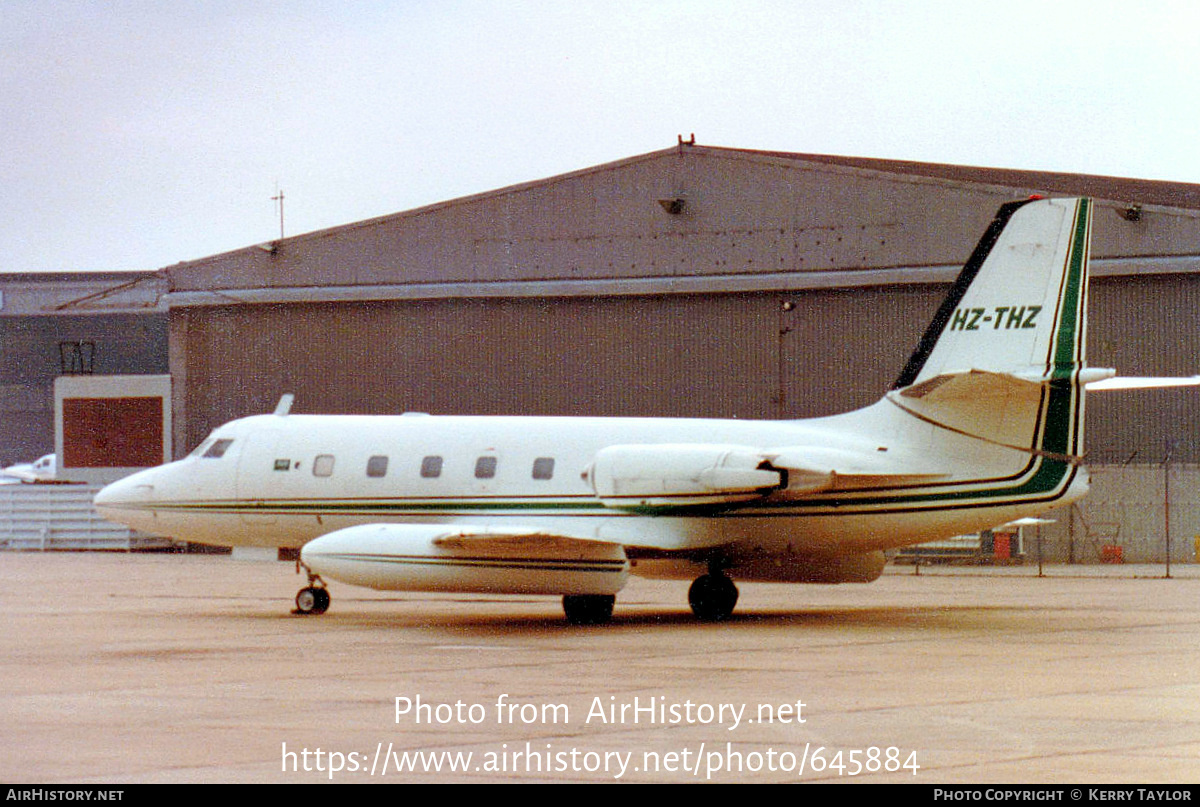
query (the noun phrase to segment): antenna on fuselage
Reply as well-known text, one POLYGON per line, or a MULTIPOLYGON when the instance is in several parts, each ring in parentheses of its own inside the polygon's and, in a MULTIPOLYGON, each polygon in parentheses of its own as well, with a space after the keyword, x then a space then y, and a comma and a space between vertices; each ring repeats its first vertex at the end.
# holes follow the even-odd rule
POLYGON ((277 416, 285 416, 289 414, 294 398, 294 394, 288 393, 284 393, 281 397, 275 409, 273 414, 277 416))

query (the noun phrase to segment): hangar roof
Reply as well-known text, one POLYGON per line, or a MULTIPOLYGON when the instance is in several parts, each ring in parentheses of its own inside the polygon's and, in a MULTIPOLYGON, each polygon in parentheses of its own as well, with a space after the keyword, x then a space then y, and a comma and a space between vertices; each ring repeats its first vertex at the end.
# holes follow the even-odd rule
POLYGON ((1097 218, 1093 247, 1094 264, 1101 275, 1200 271, 1200 185, 1159 181, 700 146, 681 141, 677 146, 557 176, 250 247, 168 267, 169 306, 226 305, 231 303, 498 296, 557 296, 773 290, 941 281, 951 279, 1000 203, 1032 194, 1093 196, 1112 214, 1097 218))
POLYGON ((136 313, 165 313, 166 307, 160 303, 166 285, 161 273, 137 271, 133 272, 80 272, 0 273, 0 317, 25 316, 136 313))
POLYGON ((857 157, 760 151, 741 149, 726 149, 751 154, 769 154, 777 157, 931 178, 1023 188, 1038 188, 1047 193, 1115 200, 1133 200, 1137 203, 1200 210, 1200 184, 1095 175, 956 165, 857 157))

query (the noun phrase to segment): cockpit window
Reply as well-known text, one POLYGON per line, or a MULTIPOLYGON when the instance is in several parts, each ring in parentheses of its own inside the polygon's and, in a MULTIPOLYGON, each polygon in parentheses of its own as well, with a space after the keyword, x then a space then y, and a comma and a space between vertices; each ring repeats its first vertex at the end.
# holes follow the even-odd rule
POLYGON ((204 458, 222 458, 234 440, 232 439, 217 439, 201 456, 204 458))

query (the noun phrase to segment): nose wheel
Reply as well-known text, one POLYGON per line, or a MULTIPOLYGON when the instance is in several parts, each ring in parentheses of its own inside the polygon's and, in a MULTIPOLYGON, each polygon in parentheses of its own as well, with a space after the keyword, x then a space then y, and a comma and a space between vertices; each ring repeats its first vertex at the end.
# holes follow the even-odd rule
POLYGON ((330 605, 330 595, 325 587, 310 586, 300 590, 296 596, 296 609, 294 613, 301 615, 319 615, 324 613, 330 605))
POLYGON ((295 599, 296 608, 292 613, 300 615, 319 615, 325 613, 332 600, 323 580, 303 563, 297 562, 297 571, 303 568, 308 577, 309 585, 298 592, 295 599))

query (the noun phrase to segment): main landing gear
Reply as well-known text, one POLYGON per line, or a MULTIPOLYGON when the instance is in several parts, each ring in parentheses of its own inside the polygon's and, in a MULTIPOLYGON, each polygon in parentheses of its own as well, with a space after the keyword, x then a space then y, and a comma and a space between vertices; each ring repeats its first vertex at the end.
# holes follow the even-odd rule
POLYGON ((325 613, 330 604, 331 598, 323 580, 309 569, 305 564, 297 562, 297 572, 302 567, 308 577, 309 585, 299 591, 295 598, 296 608, 292 613, 300 615, 319 615, 325 613))
POLYGON ((563 595, 563 607, 568 623, 575 625, 595 625, 607 623, 612 617, 615 601, 615 595, 563 595))
POLYGON ((697 578, 690 587, 688 595, 689 603, 693 612, 698 619, 709 622, 722 621, 731 616, 737 601, 739 592, 733 581, 718 568, 710 567, 709 573, 697 578))
MULTIPOLYGON (((716 565, 712 565, 708 573, 697 578, 689 589, 688 598, 692 611, 698 619, 708 622, 724 621, 730 617, 738 600, 739 593, 735 583, 716 565)), ((567 621, 573 625, 600 625, 610 621, 614 610, 615 595, 564 595, 562 602, 567 621)))

